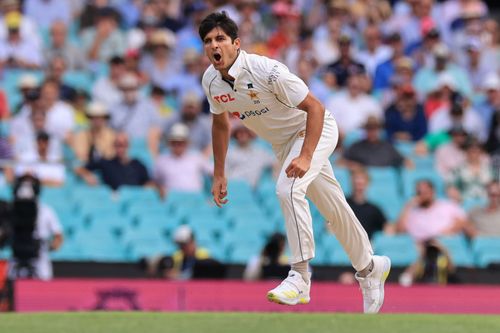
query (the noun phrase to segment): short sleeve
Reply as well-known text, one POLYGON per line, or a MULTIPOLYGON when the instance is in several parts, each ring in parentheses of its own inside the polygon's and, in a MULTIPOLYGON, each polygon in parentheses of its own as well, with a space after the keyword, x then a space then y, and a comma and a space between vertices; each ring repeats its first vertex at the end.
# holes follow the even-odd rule
POLYGON ((271 91, 275 94, 279 101, 290 107, 296 107, 305 99, 309 92, 309 89, 302 79, 290 72, 286 66, 276 61, 271 63, 269 70, 266 77, 267 83, 270 87, 271 91))
POLYGON ((208 101, 210 108, 210 112, 213 114, 221 114, 225 112, 225 110, 217 103, 215 103, 212 97, 211 90, 211 86, 213 82, 217 77, 216 73, 211 74, 207 73, 203 76, 202 83, 203 89, 208 101))
POLYGON ((44 205, 42 209, 44 210, 44 212, 43 216, 46 220, 47 226, 49 230, 51 235, 58 234, 62 234, 62 227, 61 225, 58 217, 54 210, 51 207, 44 205))

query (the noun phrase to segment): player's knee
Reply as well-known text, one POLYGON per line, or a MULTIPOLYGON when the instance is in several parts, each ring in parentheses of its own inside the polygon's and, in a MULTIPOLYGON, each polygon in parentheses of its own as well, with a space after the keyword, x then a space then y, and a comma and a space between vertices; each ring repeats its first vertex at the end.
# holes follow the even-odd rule
POLYGON ((281 182, 279 180, 276 186, 276 192, 277 196, 280 201, 290 201, 293 199, 297 199, 302 198, 306 195, 298 187, 294 186, 292 182, 281 182))

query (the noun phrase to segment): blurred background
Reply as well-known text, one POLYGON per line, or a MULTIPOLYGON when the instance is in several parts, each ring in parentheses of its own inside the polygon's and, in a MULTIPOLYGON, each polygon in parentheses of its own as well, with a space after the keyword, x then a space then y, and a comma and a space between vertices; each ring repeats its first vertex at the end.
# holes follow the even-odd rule
MULTIPOLYGON (((211 121, 200 78, 209 64, 197 32, 199 22, 210 12, 225 10, 238 24, 242 47, 248 52, 269 56, 283 62, 304 81, 338 121, 342 140, 330 160, 351 206, 369 234, 376 252, 391 257, 394 268, 390 281, 406 286, 421 283, 498 283, 500 275, 500 57, 499 4, 492 1, 470 0, 361 0, 267 1, 253 0, 213 1, 148 0, 1 0, 0 8, 0 181, 0 300, 2 309, 12 308, 12 282, 21 277, 48 280, 62 278, 146 278, 184 280, 203 278, 258 280, 280 278, 289 270, 284 223, 275 191, 276 162, 270 147, 234 119, 227 163, 229 203, 220 210, 211 201, 210 188, 212 168, 211 121)), ((317 252, 312 264, 315 279, 354 284, 349 259, 316 208, 311 203, 317 252)))

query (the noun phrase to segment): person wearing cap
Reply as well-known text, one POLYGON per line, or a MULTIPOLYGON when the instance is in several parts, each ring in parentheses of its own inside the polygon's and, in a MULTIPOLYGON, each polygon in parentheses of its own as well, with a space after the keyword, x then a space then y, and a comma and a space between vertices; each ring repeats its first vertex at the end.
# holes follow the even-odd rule
POLYGON ((422 105, 418 103, 416 93, 411 84, 406 84, 396 89, 396 97, 394 103, 388 107, 385 113, 385 128, 388 140, 392 142, 395 141, 409 141, 414 142, 422 139, 427 132, 427 120, 424 113, 422 105))
POLYGON ((364 127, 366 138, 354 143, 344 152, 343 157, 346 161, 349 168, 354 169, 359 166, 368 167, 401 167, 405 161, 404 157, 398 152, 392 144, 381 139, 381 132, 383 125, 380 119, 374 116, 369 116, 365 122, 364 127))
POLYGON ((116 13, 112 8, 105 7, 98 10, 95 26, 90 27, 83 30, 81 35, 82 43, 82 48, 90 62, 107 62, 114 56, 120 56, 125 53, 126 45, 125 35, 119 29, 116 13))
POLYGON ((172 61, 172 51, 176 44, 175 34, 167 29, 162 29, 154 31, 147 43, 151 50, 150 54, 145 54, 141 61, 140 69, 150 78, 152 83, 163 87, 165 83, 164 82, 170 79, 177 71, 178 66, 172 61))
POLYGON ((49 64, 54 57, 64 57, 68 70, 74 71, 75 70, 82 70, 86 69, 86 61, 85 56, 78 47, 68 40, 68 28, 65 22, 57 20, 50 26, 50 43, 43 50, 44 60, 45 64, 49 64))
POLYGON ((337 120, 340 128, 341 135, 345 135, 362 128, 364 123, 369 116, 373 116, 381 119, 383 116, 383 111, 378 101, 364 91, 362 87, 362 77, 365 74, 352 74, 347 81, 347 88, 346 90, 335 95, 326 101, 326 105, 329 111, 330 110, 337 120))
POLYGON ((195 239, 195 235, 192 229, 187 225, 181 225, 174 231, 173 240, 179 249, 172 254, 173 266, 171 269, 166 272, 166 277, 172 279, 186 280, 192 277, 194 267, 197 261, 211 259, 210 252, 206 249, 198 246, 195 239))
POLYGON ((61 155, 58 156, 51 154, 51 137, 47 132, 41 131, 36 133, 36 152, 27 152, 21 156, 19 162, 14 168, 14 174, 17 176, 29 173, 36 175, 44 186, 51 187, 60 187, 64 185, 66 178, 66 168, 61 159, 61 155))
POLYGON ((89 120, 89 128, 76 133, 72 141, 72 146, 76 156, 81 163, 95 162, 101 158, 110 159, 115 155, 114 143, 116 134, 114 130, 109 127, 108 123, 110 115, 106 106, 98 102, 91 102, 86 109, 86 115, 89 120))
POLYGON ((450 51, 445 44, 439 43, 433 47, 434 64, 431 66, 426 66, 421 68, 416 72, 414 80, 414 86, 420 96, 424 96, 431 92, 435 88, 435 84, 442 75, 446 75, 452 78, 453 83, 457 91, 464 95, 469 97, 472 96, 473 91, 471 83, 465 70, 452 61, 450 51))
POLYGON ((190 132, 188 127, 182 123, 175 123, 172 127, 168 134, 167 141, 169 152, 159 156, 155 162, 154 167, 154 178, 160 193, 163 197, 168 195, 168 191, 179 191, 197 193, 203 193, 204 177, 210 175, 213 171, 213 166, 207 157, 197 150, 189 150, 189 144, 190 132))
POLYGON ((7 28, 7 35, 5 39, 0 39, 0 63, 4 63, 8 68, 29 69, 37 69, 42 65, 43 59, 40 47, 30 39, 27 38, 20 34, 20 29, 23 18, 22 14, 18 12, 10 12, 4 17, 4 21, 7 28))
POLYGON ((91 92, 92 99, 105 105, 108 109, 119 103, 123 99, 122 93, 119 88, 119 83, 122 77, 126 74, 126 70, 124 58, 120 56, 114 56, 108 61, 109 71, 108 76, 102 76, 95 81, 92 87, 91 92))
POLYGON ((14 116, 20 113, 26 112, 25 110, 30 108, 32 103, 40 97, 39 84, 38 80, 35 75, 29 74, 21 75, 17 84, 17 87, 20 92, 22 96, 22 100, 16 105, 12 111, 13 116, 14 116))
POLYGON ((151 154, 155 155, 158 153, 161 136, 162 119, 155 106, 150 100, 139 91, 139 80, 135 74, 127 73, 119 80, 118 87, 122 94, 122 100, 117 104, 110 107, 110 111, 111 115, 110 124, 112 128, 118 131, 122 131, 127 133, 130 139, 135 140, 144 140, 147 144, 151 154))
POLYGON ((267 299, 272 302, 291 305, 310 303, 311 275, 308 262, 314 258, 315 252, 311 213, 306 195, 313 201, 327 221, 331 221, 329 230, 334 232, 348 254, 357 272, 355 276, 363 292, 364 313, 377 313, 383 304, 384 282, 389 273, 391 263, 388 257, 374 255, 367 234, 346 202, 343 192, 335 178, 329 159, 338 142, 339 133, 336 119, 311 92, 308 86, 279 61, 263 56, 248 53, 242 50, 237 25, 225 12, 214 12, 204 18, 198 29, 205 53, 211 64, 204 73, 202 83, 212 114, 212 144, 215 162, 212 189, 213 201, 221 208, 230 201, 232 195, 228 191, 225 165, 230 135, 230 116, 239 118, 242 123, 271 144, 280 164, 280 170, 276 185, 276 193, 281 206, 287 232, 288 244, 291 250, 291 269, 282 283, 267 292, 267 299))
POLYGON ((232 137, 235 143, 228 149, 228 156, 226 160, 226 168, 228 171, 228 179, 243 181, 249 183, 253 188, 257 187, 262 176, 265 171, 272 170, 277 164, 276 158, 269 152, 255 144, 255 134, 249 129, 244 126, 240 123, 237 123, 232 130, 232 137))
POLYGON ((127 134, 123 132, 119 132, 115 136, 113 144, 115 153, 111 159, 103 158, 96 160, 89 160, 85 166, 80 166, 75 169, 75 173, 83 179, 88 185, 93 186, 99 185, 100 181, 94 172, 98 172, 101 176, 102 182, 115 191, 122 185, 148 187, 153 187, 154 183, 151 180, 146 167, 141 161, 135 158, 131 158, 128 153, 129 143, 129 139, 127 134))
POLYGON ((189 128, 190 138, 190 146, 194 149, 205 153, 207 156, 211 150, 210 146, 211 140, 211 124, 210 119, 207 115, 202 113, 202 100, 200 95, 194 91, 187 91, 182 98, 180 112, 175 113, 168 118, 163 127, 163 131, 167 136, 171 130, 172 126, 178 123, 182 123, 189 128))
POLYGON ((326 70, 331 71, 336 77, 338 85, 343 88, 347 86, 348 78, 353 75, 358 75, 366 72, 364 65, 356 61, 353 57, 351 50, 351 45, 352 41, 350 36, 344 34, 339 37, 338 42, 338 47, 340 54, 338 60, 326 66, 326 70))
POLYGON ((472 38, 468 39, 464 48, 465 50, 465 58, 463 62, 463 65, 467 73, 470 80, 475 93, 479 93, 486 78, 489 73, 493 72, 491 64, 487 63, 482 51, 484 47, 481 42, 478 38, 470 37, 472 38))
POLYGON ((500 77, 498 73, 492 72, 487 75, 482 83, 482 89, 484 94, 486 98, 475 105, 475 109, 481 117, 486 129, 487 129, 489 134, 493 132, 491 130, 493 126, 494 115, 500 113, 500 77))
MULTIPOLYGON (((42 47, 42 37, 39 33, 38 28, 36 24, 29 16, 23 15, 19 28, 19 32, 23 40, 28 40, 32 43, 37 47, 42 47)), ((12 12, 20 14, 22 13, 20 4, 20 0, 2 0, 0 3, 0 40, 4 40, 7 39, 8 33, 8 27, 6 23, 5 18, 12 12)))

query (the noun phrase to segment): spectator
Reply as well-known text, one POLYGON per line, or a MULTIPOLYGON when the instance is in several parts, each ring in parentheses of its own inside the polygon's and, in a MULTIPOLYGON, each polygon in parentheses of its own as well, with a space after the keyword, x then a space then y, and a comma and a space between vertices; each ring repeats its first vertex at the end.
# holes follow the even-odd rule
POLYGON ((384 229, 387 220, 381 209, 366 198, 366 194, 370 181, 369 175, 363 168, 354 170, 351 174, 352 192, 351 196, 347 198, 347 202, 366 231, 370 240, 375 233, 384 229))
POLYGON ((23 18, 21 14, 17 12, 11 12, 3 18, 7 27, 7 35, 5 39, 0 39, 0 63, 5 63, 7 68, 28 69, 38 69, 42 64, 42 56, 41 51, 38 45, 20 33, 20 29, 23 18))
POLYGON ((165 87, 165 83, 176 73, 176 67, 172 60, 171 54, 176 42, 175 36, 170 30, 158 30, 152 34, 150 41, 151 51, 151 55, 145 55, 142 60, 141 69, 150 79, 153 84, 165 87))
MULTIPOLYGON (((8 27, 6 23, 6 17, 8 17, 10 13, 21 13, 20 4, 20 0, 2 0, 0 4, 0 40, 6 40, 8 33, 8 27)), ((36 47, 41 47, 42 43, 41 37, 37 30, 38 28, 36 24, 29 16, 23 15, 21 21, 19 28, 20 35, 23 40, 28 40, 36 47)))
MULTIPOLYGON (((21 160, 37 155, 37 134, 47 131, 47 119, 45 110, 41 106, 41 102, 39 98, 32 106, 32 110, 28 118, 20 117, 14 119, 11 124, 11 133, 10 140, 13 145, 14 158, 17 160, 21 160)), ((62 142, 55 137, 52 137, 49 142, 48 152, 49 160, 58 160, 62 158, 62 142)))
POLYGON ((462 208, 452 201, 446 200, 439 200, 435 198, 435 192, 434 185, 429 180, 420 180, 416 185, 416 196, 407 203, 402 213, 396 226, 396 230, 400 232, 406 232, 418 242, 423 242, 441 236, 458 234, 463 231, 466 221, 466 214, 462 208))
POLYGON ((186 50, 183 56, 183 70, 177 72, 174 76, 164 78, 161 86, 173 96, 175 96, 177 101, 181 101, 188 92, 196 92, 200 97, 204 97, 203 91, 200 82, 200 78, 203 74, 204 65, 203 62, 206 57, 202 57, 195 49, 190 48, 186 50))
POLYGON ((143 163, 138 160, 128 156, 128 151, 129 143, 127 133, 117 133, 114 142, 115 156, 111 159, 100 159, 96 161, 89 161, 85 167, 80 167, 75 170, 76 174, 80 176, 87 184, 93 186, 97 185, 99 181, 97 177, 93 172, 100 172, 103 183, 115 190, 117 190, 121 185, 142 186, 147 187, 154 186, 143 163))
POLYGON ((16 179, 13 195, 14 199, 11 217, 14 226, 13 231, 13 239, 12 246, 13 258, 9 264, 9 277, 12 279, 29 277, 44 280, 50 280, 53 276, 53 272, 49 254, 50 251, 57 251, 63 243, 63 236, 62 227, 56 214, 50 206, 40 202, 39 197, 41 186, 40 181, 35 177, 29 174, 25 174, 16 179), (21 229, 15 227, 22 223, 21 229), (32 235, 26 235, 27 230, 32 235))
POLYGON ((363 91, 362 80, 362 75, 358 74, 350 76, 347 81, 347 91, 335 95, 328 100, 326 105, 327 109, 331 111, 335 117, 339 125, 341 134, 346 134, 356 130, 361 129, 364 123, 369 116, 373 116, 379 119, 382 118, 383 114, 381 107, 375 99, 363 91))
POLYGON ((452 140, 441 145, 436 149, 435 156, 435 168, 443 179, 449 179, 453 170, 458 168, 465 160, 465 153, 464 149, 468 139, 468 135, 465 129, 460 124, 451 128, 448 133, 452 140))
POLYGON ((74 45, 68 41, 68 33, 66 24, 61 21, 55 21, 50 28, 50 43, 44 50, 44 59, 46 64, 51 63, 51 60, 55 57, 63 57, 67 65, 67 68, 72 71, 77 70, 84 70, 86 67, 86 62, 85 55, 74 45))
POLYGON ((61 21, 68 25, 71 21, 72 17, 71 9, 68 1, 64 0, 24 0, 24 11, 28 17, 33 19, 39 28, 44 29, 49 29, 55 21, 61 21))
POLYGON ((85 29, 82 33, 82 47, 87 57, 90 62, 97 62, 106 63, 114 56, 124 56, 126 45, 125 37, 118 27, 118 22, 115 11, 110 8, 103 8, 98 11, 95 27, 93 26, 85 29))
POLYGON ((388 60, 392 56, 391 48, 387 46, 382 44, 382 42, 379 27, 372 24, 365 28, 364 33, 364 37, 365 45, 366 49, 358 53, 357 60, 363 65, 370 77, 374 77, 377 66, 388 60))
POLYGON ((89 0, 85 2, 85 6, 82 11, 79 17, 79 22, 78 26, 81 32, 88 28, 95 26, 99 16, 103 9, 111 10, 114 14, 118 23, 119 19, 119 13, 114 10, 115 9, 110 8, 110 0, 89 0))
POLYGON ((119 88, 119 83, 122 78, 126 73, 125 60, 119 56, 115 56, 110 59, 109 64, 109 75, 97 79, 92 88, 92 98, 96 101, 104 104, 107 108, 111 108, 113 106, 119 103, 122 99, 122 93, 119 88))
POLYGON ((9 106, 8 102, 7 97, 4 91, 0 89, 0 120, 3 120, 9 118, 10 114, 9 106))
POLYGON ((381 93, 379 98, 381 106, 385 109, 397 101, 399 91, 401 87, 406 86, 413 86, 414 66, 414 62, 408 57, 401 57, 395 60, 393 65, 394 69, 393 76, 389 79, 390 86, 380 92, 375 93, 381 93))
POLYGON ((47 77, 48 77, 58 83, 59 87, 59 98, 61 101, 68 102, 72 101, 75 97, 76 93, 75 89, 64 82, 64 75, 66 74, 67 66, 65 58, 61 56, 53 56, 48 64, 47 73, 47 77))
POLYGON ((286 243, 286 239, 284 235, 280 233, 275 233, 270 236, 260 255, 252 257, 246 265, 243 275, 244 280, 250 281, 263 279, 278 278, 283 275, 283 272, 287 272, 289 263, 286 254, 285 256, 286 243))
POLYGON ((198 262, 210 259, 210 255, 209 251, 198 246, 195 240, 195 236, 193 231, 188 225, 181 225, 174 232, 173 238, 179 249, 172 255, 173 267, 166 273, 167 277, 173 279, 186 280, 192 278, 194 267, 198 262))
POLYGON ((448 179, 450 187, 449 192, 449 197, 461 202, 467 202, 473 200, 486 199, 487 195, 486 190, 486 185, 493 180, 493 176, 490 162, 488 156, 483 151, 481 146, 477 140, 472 139, 465 145, 465 161, 452 171, 449 179, 448 179))
POLYGON ((131 139, 147 140, 149 149, 152 154, 156 155, 159 149, 159 144, 161 133, 161 118, 156 108, 146 97, 141 95, 139 91, 139 82, 136 76, 132 74, 126 74, 119 80, 119 88, 122 93, 122 100, 116 105, 110 107, 111 115, 111 127, 118 131, 122 131, 128 134, 131 139))
POLYGON ((175 113, 169 118, 167 120, 164 127, 164 132, 168 136, 169 133, 174 125, 180 122, 187 126, 189 129, 189 139, 191 147, 199 151, 201 151, 207 154, 211 151, 211 119, 206 115, 201 113, 202 101, 200 97, 196 92, 191 91, 184 94, 181 107, 180 113, 175 113))
POLYGON ((39 82, 36 77, 30 74, 22 74, 18 82, 18 86, 17 86, 20 91, 22 98, 21 102, 16 106, 12 113, 13 117, 21 113, 27 113, 31 107, 32 103, 40 98, 39 82))
POLYGON ((44 186, 53 187, 60 187, 64 185, 66 174, 65 176, 66 170, 64 165, 58 157, 50 155, 51 140, 52 140, 48 133, 44 132, 40 132, 36 134, 36 152, 31 154, 26 154, 21 156, 19 164, 15 168, 14 172, 16 176, 27 174, 25 173, 30 173, 36 176, 44 186))
POLYGON ((90 127, 88 129, 80 131, 75 135, 73 142, 73 149, 78 160, 84 163, 97 163, 101 159, 111 159, 115 154, 114 144, 115 140, 115 132, 108 126, 109 116, 109 112, 105 106, 97 102, 94 102, 89 104, 86 110, 86 115, 89 119, 90 123, 90 127))
POLYGON ((239 123, 233 130, 232 136, 235 140, 235 145, 232 145, 229 149, 226 161, 227 178, 230 180, 235 179, 246 181, 253 187, 257 187, 262 175, 266 169, 270 169, 276 164, 276 160, 274 156, 262 148, 260 148, 254 144, 255 135, 251 130, 239 123), (252 164, 248 162, 252 160, 252 164))
POLYGON ((350 168, 355 168, 361 166, 392 167, 401 167, 405 161, 403 157, 394 147, 391 143, 381 140, 381 127, 383 126, 379 119, 373 116, 369 116, 364 126, 366 133, 366 138, 352 144, 344 153, 344 158, 350 168))
POLYGON ((479 92, 484 81, 487 76, 491 71, 490 65, 485 62, 482 56, 482 46, 480 40, 473 38, 469 39, 465 45, 466 57, 464 67, 466 70, 470 81, 475 93, 479 92))
POLYGON ((154 176, 161 195, 164 196, 171 190, 200 193, 203 191, 204 180, 204 176, 211 175, 213 167, 210 163, 207 158, 197 151, 188 151, 189 137, 189 128, 181 123, 173 125, 168 137, 168 142, 170 153, 161 156, 156 160, 154 170, 154 176))
POLYGON ((385 89, 390 88, 391 80, 395 73, 395 65, 398 59, 404 57, 404 47, 399 33, 394 33, 389 35, 387 39, 389 46, 392 50, 391 54, 392 54, 391 58, 381 63, 376 67, 373 75, 374 79, 373 87, 376 92, 381 91, 385 89))
POLYGON ((365 67, 361 64, 355 61, 351 53, 351 38, 346 35, 342 35, 338 41, 338 47, 340 51, 340 58, 336 62, 332 63, 327 66, 327 70, 332 72, 335 74, 337 83, 341 87, 346 87, 350 81, 349 78, 355 74, 360 74, 365 72, 365 67))
POLYGON ((397 96, 394 103, 385 111, 385 125, 388 141, 417 141, 423 138, 427 131, 427 123, 422 105, 418 104, 415 91, 411 85, 404 85, 397 89, 397 96))
POLYGON ((500 79, 497 73, 491 73, 485 77, 482 87, 486 95, 486 99, 484 100, 475 108, 481 117, 486 129, 489 130, 492 128, 492 124, 495 112, 500 111, 500 79))
POLYGON ((475 110, 472 109, 469 100, 458 95, 453 93, 450 104, 440 109, 438 109, 429 121, 429 132, 433 133, 443 131, 448 131, 454 126, 462 125, 467 131, 469 133, 477 138, 482 142, 486 141, 487 135, 484 125, 480 117, 475 110))
POLYGON ((172 116, 173 116, 174 112, 173 104, 172 100, 171 95, 167 95, 166 91, 160 87, 152 85, 150 93, 150 99, 151 103, 155 106, 159 113, 162 119, 167 119, 172 116))
POLYGON ((500 183, 497 181, 491 181, 487 187, 488 203, 486 207, 478 207, 472 210, 469 214, 469 221, 470 223, 467 229, 468 235, 473 238, 478 236, 495 237, 500 237, 500 183))

